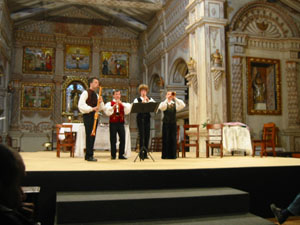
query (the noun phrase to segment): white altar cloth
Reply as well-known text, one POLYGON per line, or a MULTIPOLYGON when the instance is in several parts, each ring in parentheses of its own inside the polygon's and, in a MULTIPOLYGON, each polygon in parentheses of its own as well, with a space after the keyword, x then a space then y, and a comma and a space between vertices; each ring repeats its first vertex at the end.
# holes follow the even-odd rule
POLYGON ((246 151, 247 154, 251 155, 252 153, 252 146, 250 132, 248 128, 239 126, 226 126, 226 124, 223 128, 223 147, 224 153, 230 153, 234 150, 246 151))
MULTIPOLYGON (((107 124, 99 124, 97 128, 96 137, 94 147, 94 149, 98 150, 110 150, 110 142, 109 125, 107 124)), ((73 132, 77 132, 75 148, 75 157, 84 157, 84 150, 86 141, 85 136, 85 128, 83 123, 64 123, 65 125, 69 124, 73 125, 72 130, 73 132)), ((125 125, 125 152, 124 156, 128 158, 131 154, 131 141, 130 134, 129 125, 125 125)), ((118 134, 117 137, 117 148, 118 150, 119 139, 118 134)))

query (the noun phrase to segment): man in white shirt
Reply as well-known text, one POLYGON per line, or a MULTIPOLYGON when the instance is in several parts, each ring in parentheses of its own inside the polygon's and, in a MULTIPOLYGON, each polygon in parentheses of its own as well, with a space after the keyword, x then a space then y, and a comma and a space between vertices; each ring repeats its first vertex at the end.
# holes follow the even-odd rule
POLYGON ((166 95, 166 100, 160 103, 159 108, 164 114, 163 121, 163 132, 162 136, 163 142, 162 155, 162 159, 176 159, 177 136, 176 112, 181 110, 185 107, 185 103, 180 99, 176 98, 176 93, 174 92, 168 91, 166 95))
POLYGON ((110 135, 111 153, 111 159, 116 159, 116 143, 117 139, 116 136, 118 133, 120 143, 119 146, 119 154, 118 158, 121 159, 126 159, 126 157, 124 157, 125 149, 125 129, 124 125, 125 119, 125 115, 129 114, 131 110, 131 106, 133 106, 129 103, 125 103, 121 101, 121 91, 119 90, 114 90, 113 93, 113 100, 110 102, 105 103, 105 107, 104 111, 106 115, 110 117, 109 124, 110 135))
MULTIPOLYGON (((141 159, 148 158, 147 154, 149 142, 150 134, 150 117, 151 117, 150 113, 138 113, 137 116, 137 123, 139 135, 139 139, 140 149, 143 149, 143 146, 146 150, 146 151, 142 153, 141 151, 140 155, 141 159)), ((144 103, 155 102, 153 99, 148 97, 147 94, 148 90, 148 86, 146 84, 142 84, 138 87, 141 96, 140 97, 135 99, 133 103, 144 103)))
MULTIPOLYGON (((104 104, 102 98, 102 96, 98 96, 95 91, 99 88, 99 79, 95 77, 93 77, 88 80, 89 89, 84 91, 80 96, 78 107, 80 111, 83 115, 83 119, 85 128, 86 136, 86 149, 85 160, 90 161, 96 161, 98 160, 94 158, 94 148, 95 136, 91 136, 91 133, 93 129, 94 120, 94 116, 96 112, 97 113, 102 109, 104 109, 104 104), (100 99, 100 104, 101 105, 97 106, 98 100, 99 97, 100 99)), ((98 125, 98 120, 97 123, 98 125)))

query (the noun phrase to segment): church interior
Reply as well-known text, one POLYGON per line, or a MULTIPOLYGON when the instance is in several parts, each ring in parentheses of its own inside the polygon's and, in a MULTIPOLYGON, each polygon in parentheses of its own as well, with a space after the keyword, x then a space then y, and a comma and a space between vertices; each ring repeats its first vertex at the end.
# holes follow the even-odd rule
MULTIPOLYGON (((300 145, 300 0, 54 0, 0 0, 0 142, 20 151, 29 173, 23 185, 41 187, 38 218, 44 224, 53 224, 56 217, 69 208, 61 203, 61 208, 57 207, 59 192, 75 191, 80 192, 144 190, 187 188, 231 187, 250 193, 250 206, 245 206, 251 213, 266 218, 273 217, 268 207, 272 200, 286 206, 300 190, 296 180, 300 167, 299 157, 300 145), (168 91, 176 92, 176 97, 186 102, 185 108, 176 114, 178 129, 178 158, 173 162, 161 162, 157 143, 162 135, 162 112, 151 113, 150 146, 155 160, 133 163, 137 147, 138 131, 135 114, 126 115, 126 145, 131 159, 111 166, 105 142, 110 140, 104 135, 97 145, 101 150, 95 152, 101 163, 92 165, 82 160, 83 149, 72 158, 69 152, 62 151, 61 156, 57 157, 58 124, 73 124, 73 129, 81 129, 82 115, 78 109, 78 101, 82 92, 88 89, 88 79, 92 77, 98 77, 102 88, 102 96, 105 103, 111 101, 114 89, 120 90, 123 102, 132 103, 139 95, 138 86, 146 83, 149 87, 148 95, 157 102, 163 102, 168 91), (207 148, 208 128, 209 124, 223 124, 223 150, 216 149, 214 156, 207 148), (190 147, 185 158, 185 134, 184 125, 197 125, 197 147, 190 147), (264 126, 273 124, 272 147, 263 152, 262 139, 265 133, 264 126), (86 182, 87 187, 82 187, 77 181, 86 182)), ((107 133, 109 117, 100 112, 98 134, 107 133)), ((67 213, 56 224, 87 224, 79 215, 76 221, 69 219, 67 213)), ((108 212, 109 202, 103 210, 117 220, 129 221, 131 213, 126 211, 123 216, 108 212)), ((209 224, 205 221, 188 221, 177 222, 177 224, 209 224)), ((191 218, 193 209, 187 206, 178 217, 184 217, 184 210, 191 218)), ((141 194, 145 202, 133 206, 146 208, 148 198, 141 194)), ((140 220, 152 217, 146 214, 137 218, 141 224, 149 224, 140 220)), ((154 210, 153 217, 157 223, 162 215, 154 210)), ((78 130, 76 146, 82 145, 80 138, 84 139, 78 130)), ((156 207, 157 201, 149 202, 149 210, 156 207)), ((176 224, 174 221, 164 221, 157 224, 176 224)), ((256 222, 250 224, 275 224, 271 222, 256 222)), ((166 219, 174 215, 173 211, 165 214, 166 219)), ((216 224, 242 224, 237 221, 216 224)), ((198 196, 200 204, 206 202, 198 196)), ((82 210, 75 205, 75 212, 82 210)), ((201 211, 204 216, 209 211, 201 211)))

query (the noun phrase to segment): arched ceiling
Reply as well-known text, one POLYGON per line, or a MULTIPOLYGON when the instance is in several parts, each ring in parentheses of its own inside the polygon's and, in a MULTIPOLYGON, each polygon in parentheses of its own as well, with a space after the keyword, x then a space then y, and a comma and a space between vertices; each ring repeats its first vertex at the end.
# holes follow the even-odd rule
POLYGON ((300 0, 279 0, 281 3, 289 7, 289 8, 297 13, 300 13, 300 0))
POLYGON ((95 16, 95 20, 85 20, 84 23, 89 23, 93 24, 96 22, 98 24, 108 25, 124 27, 136 33, 139 33, 147 29, 148 25, 157 12, 163 8, 165 0, 8 0, 7 3, 11 18, 16 26, 37 21, 47 20, 54 21, 69 21, 73 19, 78 20, 78 18, 62 18, 62 12, 65 12, 69 8, 74 6, 86 11, 95 16))

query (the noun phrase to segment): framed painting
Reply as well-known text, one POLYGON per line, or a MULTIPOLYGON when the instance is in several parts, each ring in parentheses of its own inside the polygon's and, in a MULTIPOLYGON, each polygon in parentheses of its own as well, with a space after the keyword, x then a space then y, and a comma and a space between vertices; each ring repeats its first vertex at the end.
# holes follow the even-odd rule
POLYGON ((251 57, 247 57, 247 70, 248 92, 248 114, 252 115, 256 114, 267 115, 281 115, 282 111, 281 100, 281 85, 280 64, 280 60, 274 59, 259 58, 251 57))
POLYGON ((54 85, 51 83, 23 83, 22 86, 21 109, 24 110, 52 110, 53 106, 53 97, 54 85))
POLYGON ((40 74, 53 74, 55 66, 55 49, 53 48, 39 47, 24 47, 23 52, 23 62, 22 67, 23 73, 28 74, 33 74, 31 73, 40 74))
POLYGON ((122 78, 127 78, 129 73, 129 54, 124 52, 101 52, 101 58, 100 67, 101 75, 99 75, 103 77, 122 78))
POLYGON ((119 87, 106 87, 104 86, 102 90, 102 93, 103 101, 106 103, 112 100, 113 96, 113 91, 116 90, 120 90, 121 92, 121 101, 126 102, 130 101, 129 100, 129 88, 119 87))
POLYGON ((65 70, 68 71, 88 72, 91 71, 91 47, 89 46, 80 46, 66 45, 65 52, 65 70))

